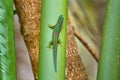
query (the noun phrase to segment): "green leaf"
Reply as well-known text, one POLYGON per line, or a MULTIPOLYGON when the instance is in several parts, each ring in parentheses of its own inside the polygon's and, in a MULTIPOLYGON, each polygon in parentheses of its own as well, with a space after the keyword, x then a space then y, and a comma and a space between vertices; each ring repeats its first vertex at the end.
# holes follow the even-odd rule
POLYGON ((14 35, 13 31, 14 33, 13 16, 13 1, 11 0, 0 0, 0 80, 16 80, 16 72, 15 68, 16 70, 15 65, 16 67, 15 62, 15 58, 14 43, 14 35))
POLYGON ((101 50, 100 59, 98 72, 98 76, 97 80, 120 80, 120 9, 119 11, 120 5, 120 0, 107 0, 107 6, 106 11, 107 9, 106 13, 104 27, 103 37, 101 50))

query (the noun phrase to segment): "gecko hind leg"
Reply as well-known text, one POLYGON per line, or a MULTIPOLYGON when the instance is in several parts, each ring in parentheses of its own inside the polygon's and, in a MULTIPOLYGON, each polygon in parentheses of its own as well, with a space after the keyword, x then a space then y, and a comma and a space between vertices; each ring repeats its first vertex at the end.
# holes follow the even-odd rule
POLYGON ((53 41, 50 41, 48 46, 47 47, 47 48, 51 48, 52 45, 53 47, 53 41))
POLYGON ((60 39, 58 39, 57 44, 58 45, 62 46, 62 44, 60 43, 62 43, 60 39))

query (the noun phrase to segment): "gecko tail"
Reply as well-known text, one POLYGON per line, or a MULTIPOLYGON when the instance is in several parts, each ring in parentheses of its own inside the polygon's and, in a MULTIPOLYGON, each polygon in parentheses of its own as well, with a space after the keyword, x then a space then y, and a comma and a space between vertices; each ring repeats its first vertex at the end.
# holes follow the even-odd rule
POLYGON ((55 53, 53 54, 54 62, 54 67, 56 73, 57 71, 57 53, 55 53))
MULTIPOLYGON (((54 67, 56 73, 57 71, 57 49, 54 49, 53 57, 54 63, 54 67)), ((55 46, 55 48, 56 48, 56 47, 55 46)))

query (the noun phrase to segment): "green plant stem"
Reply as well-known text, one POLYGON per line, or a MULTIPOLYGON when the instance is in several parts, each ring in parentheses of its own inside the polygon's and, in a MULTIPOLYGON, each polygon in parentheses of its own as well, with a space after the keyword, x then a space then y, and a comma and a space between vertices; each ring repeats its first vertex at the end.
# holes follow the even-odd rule
POLYGON ((41 22, 40 31, 40 48, 39 61, 39 65, 38 80, 65 80, 65 64, 66 60, 65 62, 66 52, 66 33, 67 17, 67 5, 68 1, 66 0, 42 0, 41 22), (53 30, 48 27, 48 25, 55 25, 57 23, 58 17, 61 15, 63 15, 64 20, 62 26, 63 27, 60 33, 59 40, 60 38, 61 44, 62 45, 58 45, 57 48, 57 72, 55 72, 53 58, 53 49, 49 48, 46 47, 48 46, 50 41, 52 40, 52 36, 53 30))
POLYGON ((107 0, 107 4, 106 13, 104 27, 103 37, 101 51, 99 64, 98 75, 97 80, 120 80, 120 12, 119 7, 120 9, 120 0, 107 0))
POLYGON ((16 70, 15 65, 16 67, 15 62, 15 58, 14 43, 14 29, 13 25, 14 27, 13 20, 13 1, 11 0, 0 0, 0 80, 16 80, 16 70))

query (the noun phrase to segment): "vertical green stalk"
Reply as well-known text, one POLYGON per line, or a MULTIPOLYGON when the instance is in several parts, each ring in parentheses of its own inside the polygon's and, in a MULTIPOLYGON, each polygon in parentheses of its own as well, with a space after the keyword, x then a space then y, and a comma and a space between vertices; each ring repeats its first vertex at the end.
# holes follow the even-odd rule
POLYGON ((40 48, 39 61, 39 65, 38 80, 65 80, 65 64, 66 60, 65 62, 66 50, 66 33, 67 17, 67 5, 68 1, 66 0, 42 0, 42 9, 41 18, 40 35, 40 48), (60 38, 61 44, 62 45, 58 45, 57 48, 57 72, 55 72, 53 57, 53 49, 51 48, 47 48, 49 44, 49 43, 52 39, 52 36, 53 30, 48 27, 48 25, 55 25, 57 23, 58 17, 61 15, 63 15, 64 20, 62 26, 63 27, 60 33, 59 40, 60 38))
POLYGON ((120 5, 120 0, 107 0, 107 6, 104 26, 104 30, 102 44, 101 52, 100 57, 99 67, 98 71, 98 75, 97 80, 120 80, 120 9, 119 11, 120 5))
POLYGON ((15 59, 14 44, 14 35, 13 31, 14 33, 13 16, 13 1, 11 0, 0 0, 0 80, 16 80, 16 72, 15 68, 16 70, 15 65, 16 67, 15 63, 15 59))

